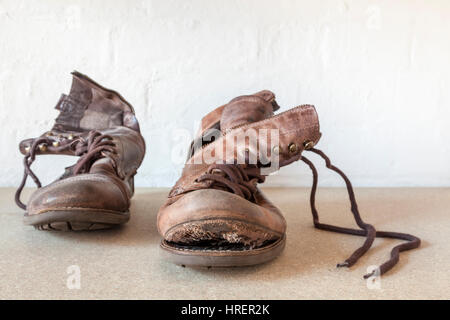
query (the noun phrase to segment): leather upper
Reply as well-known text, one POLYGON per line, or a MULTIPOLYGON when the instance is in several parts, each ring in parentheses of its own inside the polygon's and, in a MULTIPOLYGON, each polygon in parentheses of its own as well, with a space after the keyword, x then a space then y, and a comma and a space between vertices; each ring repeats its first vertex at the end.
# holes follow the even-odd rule
POLYGON ((145 143, 140 131, 139 125, 131 105, 117 92, 104 88, 86 76, 78 72, 73 72, 73 80, 70 93, 61 97, 56 107, 60 112, 51 131, 47 132, 36 138, 23 140, 19 145, 20 151, 27 156, 34 144, 36 155, 45 154, 61 154, 79 156, 79 162, 73 166, 66 168, 66 172, 56 181, 44 187, 40 188, 30 197, 27 207, 28 215, 37 214, 50 210, 62 210, 66 208, 77 208, 94 209, 121 212, 127 211, 134 191, 133 178, 144 157, 145 151, 145 143), (84 162, 78 165, 80 161, 84 162))
POLYGON ((297 107, 277 115, 273 112, 279 108, 272 91, 264 90, 253 95, 241 96, 214 110, 202 119, 201 126, 191 147, 189 156, 181 176, 170 192, 167 200, 158 213, 158 230, 166 240, 179 243, 192 243, 208 240, 222 241, 229 238, 229 229, 233 224, 241 227, 233 229, 235 242, 242 242, 260 245, 268 239, 278 239, 286 231, 286 223, 279 210, 265 198, 261 191, 256 188, 252 197, 248 199, 238 195, 226 186, 250 183, 257 184, 256 179, 226 183, 223 179, 235 179, 232 175, 211 169, 211 159, 220 163, 226 163, 231 166, 241 166, 242 170, 249 170, 248 159, 256 159, 256 166, 261 170, 268 161, 270 165, 274 159, 279 162, 279 168, 299 159, 306 143, 316 144, 320 138, 318 118, 313 106, 305 105, 297 107), (245 137, 251 132, 256 133, 257 145, 252 144, 245 137), (205 179, 205 173, 213 174, 217 171, 220 177, 216 179, 205 179), (210 140, 208 131, 213 129, 221 134, 210 140), (272 134, 259 134, 276 130, 278 142, 272 134), (201 140, 207 136, 208 144, 201 140), (211 230, 211 220, 215 227, 211 230), (243 165, 239 160, 245 159, 243 165))

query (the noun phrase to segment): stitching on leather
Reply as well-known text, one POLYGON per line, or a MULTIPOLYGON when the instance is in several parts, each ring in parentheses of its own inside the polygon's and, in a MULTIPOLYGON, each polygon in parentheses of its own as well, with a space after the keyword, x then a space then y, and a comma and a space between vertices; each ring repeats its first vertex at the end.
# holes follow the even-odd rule
POLYGON ((235 130, 240 129, 246 127, 257 126, 258 124, 262 124, 279 118, 288 114, 299 111, 304 111, 301 109, 308 110, 313 110, 315 109, 313 105, 312 105, 304 104, 306 105, 301 105, 293 108, 284 112, 278 114, 266 119, 244 125, 237 128, 235 130))

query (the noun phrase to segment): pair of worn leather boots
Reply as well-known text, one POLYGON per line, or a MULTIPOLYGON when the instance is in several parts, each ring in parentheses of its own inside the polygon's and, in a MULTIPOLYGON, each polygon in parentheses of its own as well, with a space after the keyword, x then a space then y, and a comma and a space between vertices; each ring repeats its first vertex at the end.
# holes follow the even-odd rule
MULTIPOLYGON (((317 114, 313 105, 303 105, 275 115, 279 107, 272 92, 265 90, 255 94, 237 97, 203 117, 200 129, 191 145, 187 161, 180 178, 170 192, 167 200, 158 213, 157 226, 162 237, 161 248, 167 259, 181 265, 190 266, 220 267, 253 265, 271 260, 283 251, 286 241, 286 222, 281 212, 266 198, 257 185, 263 183, 267 174, 298 160, 305 162, 313 172, 313 186, 310 200, 314 224, 316 228, 366 237, 364 244, 339 266, 350 267, 369 249, 376 237, 386 237, 407 240, 392 250, 390 259, 373 272, 382 274, 395 265, 401 251, 419 247, 419 238, 407 234, 379 231, 361 219, 350 182, 343 172, 334 166, 323 152, 314 148, 321 136, 317 114), (321 155, 329 169, 336 171, 345 180, 351 203, 351 210, 360 229, 345 228, 320 223, 315 205, 315 197, 318 176, 314 164, 303 155, 305 150, 321 155)), ((70 94, 61 96, 56 107, 60 112, 52 129, 36 138, 24 140, 20 144, 20 150, 24 155, 24 176, 16 195, 16 203, 26 211, 24 222, 41 230, 94 230, 112 227, 128 222, 130 201, 134 191, 134 177, 144 157, 145 145, 133 108, 119 93, 105 88, 81 73, 73 72, 73 81, 70 94), (40 154, 71 155, 80 157, 75 164, 67 168, 60 178, 44 187, 31 169, 31 164, 40 154), (29 175, 38 187, 26 205, 21 202, 20 195, 29 175)))

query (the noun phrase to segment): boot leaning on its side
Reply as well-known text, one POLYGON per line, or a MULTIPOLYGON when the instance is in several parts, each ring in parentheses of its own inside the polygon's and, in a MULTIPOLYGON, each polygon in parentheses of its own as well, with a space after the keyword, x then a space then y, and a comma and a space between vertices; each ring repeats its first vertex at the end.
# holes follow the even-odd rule
POLYGON ((145 152, 145 144, 133 108, 119 93, 105 88, 79 72, 72 72, 73 78, 70 94, 62 95, 56 106, 60 113, 52 129, 38 137, 21 141, 19 148, 24 157, 24 175, 15 197, 17 205, 25 210, 24 224, 32 225, 41 230, 91 230, 107 228, 125 223, 129 220, 130 199, 134 192, 134 176, 143 159, 145 152), (78 161, 73 165, 67 168, 60 178, 44 187, 30 168, 37 155, 43 154, 79 156, 78 161), (32 178, 38 187, 25 205, 21 200, 20 196, 28 176, 32 178))

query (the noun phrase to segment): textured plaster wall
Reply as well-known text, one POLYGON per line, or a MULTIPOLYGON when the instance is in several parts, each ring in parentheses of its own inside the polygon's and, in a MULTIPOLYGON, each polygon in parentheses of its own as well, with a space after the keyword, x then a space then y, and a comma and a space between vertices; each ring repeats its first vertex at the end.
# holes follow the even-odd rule
MULTIPOLYGON (((297 0, 270 1, 266 0, 123 1, 89 0, 70 1, 50 0, 36 1, 0 0, 0 143, 1 151, 0 186, 17 186, 22 175, 22 159, 16 146, 21 139, 39 134, 50 128, 57 113, 53 108, 61 93, 69 91, 71 80, 69 73, 74 69, 87 74, 103 85, 117 90, 134 105, 149 151, 136 179, 138 186, 172 186, 183 165, 175 161, 180 151, 178 138, 187 132, 192 134, 202 115, 238 95, 269 89, 274 91, 283 110, 304 103, 317 105, 323 137, 319 145, 359 186, 450 186, 450 59, 450 0, 398 0, 394 1, 354 0, 303 1, 297 0)), ((271 185, 310 185, 310 175, 304 164, 296 163, 267 179, 271 185)), ((45 156, 35 164, 36 170, 46 184, 58 176, 73 159, 45 156)), ((322 185, 335 186, 343 183, 323 169, 320 160, 311 155, 321 166, 322 185)))

